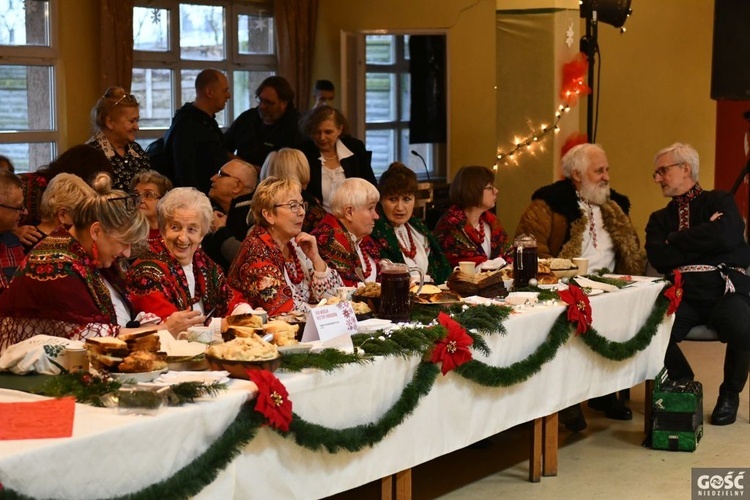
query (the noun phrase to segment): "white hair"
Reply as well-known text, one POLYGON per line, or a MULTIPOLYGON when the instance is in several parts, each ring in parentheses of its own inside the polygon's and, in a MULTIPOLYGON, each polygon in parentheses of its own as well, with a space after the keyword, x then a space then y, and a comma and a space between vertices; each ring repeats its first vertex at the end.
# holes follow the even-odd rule
POLYGON ((331 197, 330 203, 331 213, 337 217, 343 217, 346 207, 350 206, 355 209, 359 209, 367 206, 372 203, 377 203, 380 198, 377 188, 369 182, 363 179, 354 177, 356 178, 349 178, 340 184, 331 197))

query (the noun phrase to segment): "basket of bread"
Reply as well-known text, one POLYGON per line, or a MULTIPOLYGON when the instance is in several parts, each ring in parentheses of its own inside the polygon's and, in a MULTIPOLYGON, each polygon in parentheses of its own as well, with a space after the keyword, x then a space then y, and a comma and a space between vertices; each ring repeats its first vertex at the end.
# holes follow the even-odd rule
MULTIPOLYGON (((168 366, 166 353, 160 351, 161 346, 156 330, 142 331, 122 334, 117 337, 96 337, 86 339, 85 344, 90 365, 94 369, 99 372, 106 372, 112 374, 133 374, 146 373, 153 374, 155 378, 160 373, 167 370, 168 366)), ((142 376, 138 381, 146 381, 142 376)), ((128 378, 123 375, 121 378, 128 378)))
POLYGON ((424 284, 421 288, 416 284, 411 287, 410 292, 412 295, 412 300, 414 304, 433 305, 449 304, 459 302, 461 299, 460 295, 452 291, 447 290, 443 290, 435 285, 431 284, 424 284))
POLYGON ((280 366, 281 356, 276 345, 265 341, 252 329, 245 327, 236 327, 235 332, 235 338, 230 341, 210 346, 205 354, 211 370, 224 370, 230 373, 230 377, 248 379, 247 370, 267 370, 273 372, 280 366))
POLYGON ((366 304, 371 311, 376 315, 378 314, 381 297, 381 288, 380 283, 373 282, 369 282, 362 286, 358 287, 352 296, 352 300, 355 302, 360 302, 366 304))
POLYGON ((549 264, 550 270, 557 278, 570 277, 577 275, 579 269, 570 259, 556 258, 549 259, 542 259, 549 264))

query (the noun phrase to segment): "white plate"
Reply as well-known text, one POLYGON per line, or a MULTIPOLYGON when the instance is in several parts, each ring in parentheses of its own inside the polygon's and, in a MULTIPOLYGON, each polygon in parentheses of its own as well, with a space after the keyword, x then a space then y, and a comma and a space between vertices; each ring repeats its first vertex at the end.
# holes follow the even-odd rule
POLYGON ((568 289, 568 285, 567 285, 563 283, 556 283, 552 284, 540 284, 537 286, 541 289, 549 290, 560 291, 568 289))
POLYGON ((588 296, 593 296, 597 295, 605 293, 604 292, 604 290, 600 289, 591 289, 590 291, 585 294, 588 296))
POLYGON ((158 384, 174 385, 187 382, 198 382, 206 384, 210 384, 215 382, 224 383, 229 383, 228 371, 191 371, 173 372, 171 371, 161 375, 153 381, 158 384))
POLYGON ((387 327, 391 325, 393 321, 384 319, 374 318, 358 322, 357 327, 357 333, 371 333, 387 327))
POLYGON ((168 371, 168 368, 146 372, 127 373, 111 372, 110 377, 123 383, 126 383, 132 381, 136 383, 150 382, 154 380, 162 374, 168 371))

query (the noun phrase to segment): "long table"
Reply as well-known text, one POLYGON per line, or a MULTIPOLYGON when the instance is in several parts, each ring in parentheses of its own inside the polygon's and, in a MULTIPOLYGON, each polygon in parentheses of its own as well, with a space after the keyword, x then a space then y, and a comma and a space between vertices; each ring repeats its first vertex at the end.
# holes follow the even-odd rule
MULTIPOLYGON (((485 388, 454 373, 439 377, 409 417, 373 446, 354 452, 311 451, 265 427, 200 494, 197 498, 318 498, 341 492, 378 479, 388 477, 519 424, 545 418, 572 404, 633 386, 655 376, 662 366, 673 317, 666 317, 648 346, 625 361, 610 361, 593 352, 581 339, 572 336, 541 369, 527 380, 509 387, 485 388)), ((119 416, 112 410, 77 405, 73 438, 52 440, 0 441, 0 482, 4 487, 35 497, 77 498, 108 497, 131 493, 170 476, 189 463, 223 432, 255 388, 250 382, 233 381, 231 390, 217 398, 178 408, 169 408, 156 417, 119 416)), ((348 365, 329 373, 307 370, 301 373, 276 373, 288 390, 296 413, 309 422, 333 428, 344 428, 375 421, 398 400, 422 360, 388 356, 363 365, 348 365)), ((591 297, 594 328, 609 340, 622 342, 631 338, 643 325, 662 289, 662 284, 652 284, 591 297)), ((508 333, 486 336, 491 355, 475 354, 475 358, 494 366, 508 366, 527 357, 545 341, 563 306, 532 308, 503 322, 508 333)), ((0 390, 0 402, 30 400, 38 397, 14 391, 0 390)))

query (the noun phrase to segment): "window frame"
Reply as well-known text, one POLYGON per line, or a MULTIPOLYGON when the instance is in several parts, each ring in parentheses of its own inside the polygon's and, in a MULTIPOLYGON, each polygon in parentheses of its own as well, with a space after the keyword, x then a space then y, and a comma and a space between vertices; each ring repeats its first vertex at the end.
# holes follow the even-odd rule
MULTIPOLYGON (((62 90, 59 75, 59 23, 58 0, 47 0, 49 9, 49 46, 31 45, 0 45, 0 65, 11 66, 43 66, 52 68, 50 87, 53 94, 51 101, 53 106, 50 112, 50 130, 44 130, 0 131, 0 144, 19 144, 52 143, 50 162, 56 157, 61 137, 59 122, 60 97, 62 90)), ((43 165, 29 165, 29 171, 34 171, 43 165)), ((17 168, 17 173, 25 173, 17 168)))
MULTIPOLYGON (((185 70, 202 70, 209 67, 220 70, 227 76, 233 100, 237 91, 234 87, 234 71, 267 72, 278 74, 277 46, 274 39, 274 53, 269 55, 261 55, 239 54, 238 16, 245 14, 256 14, 260 11, 269 13, 269 18, 273 18, 273 4, 271 0, 136 0, 134 7, 167 9, 170 13, 169 34, 170 47, 164 52, 133 50, 133 69, 166 69, 172 71, 171 98, 172 116, 187 101, 183 96, 180 80, 180 73, 185 70), (219 6, 225 9, 226 17, 224 21, 225 45, 225 59, 213 61, 181 59, 180 52, 179 9, 181 4, 219 6)), ((139 141, 150 142, 163 136, 169 126, 143 128, 138 132, 139 141)), ((225 109, 225 128, 231 124, 236 117, 230 101, 225 109)), ((254 89, 238 89, 250 93, 250 103, 254 98, 254 89)))

